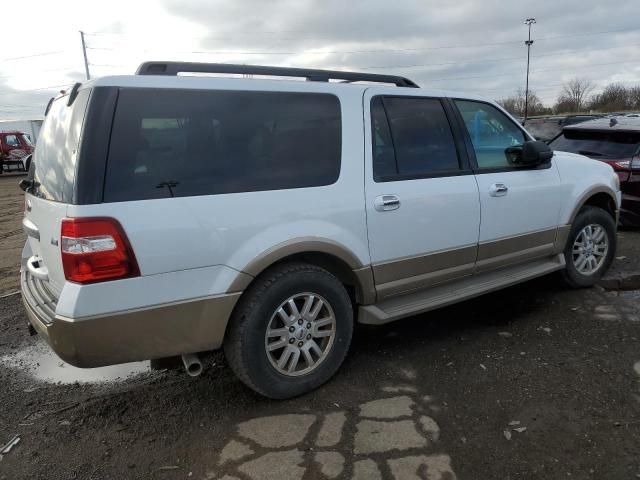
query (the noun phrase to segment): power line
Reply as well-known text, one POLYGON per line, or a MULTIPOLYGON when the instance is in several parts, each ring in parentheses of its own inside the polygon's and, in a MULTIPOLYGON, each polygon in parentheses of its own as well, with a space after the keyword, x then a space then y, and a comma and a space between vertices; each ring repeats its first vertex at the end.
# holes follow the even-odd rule
MULTIPOLYGON (((532 70, 532 73, 542 72, 549 71, 568 70, 571 68, 588 68, 596 66, 602 66, 619 64, 632 63, 636 63, 640 60, 635 59, 634 60, 630 60, 615 62, 611 62, 595 64, 590 64, 581 66, 571 67, 564 66, 559 68, 553 68, 532 70)), ((507 75, 503 72, 502 74, 492 75, 481 75, 469 76, 459 77, 461 76, 435 79, 429 79, 429 81, 446 81, 466 79, 483 78, 492 78, 503 77, 507 75)))
POLYGON ((64 53, 66 51, 53 51, 49 52, 46 52, 38 53, 30 55, 0 59, 0 62, 4 62, 11 61, 26 59, 37 57, 60 54, 60 53, 64 53))
MULTIPOLYGON (((382 53, 416 52, 446 49, 471 48, 490 46, 495 46, 513 44, 522 44, 521 40, 485 43, 479 43, 456 45, 446 45, 429 47, 409 48, 373 49, 361 50, 323 50, 311 51, 307 50, 293 51, 243 51, 221 50, 206 50, 176 51, 173 53, 184 54, 200 54, 223 55, 260 55, 264 56, 273 55, 292 55, 303 54, 307 55, 342 54, 359 54, 382 53)), ((638 27, 625 29, 591 32, 543 37, 533 40, 550 40, 554 39, 584 36, 598 35, 617 32, 630 31, 636 31, 640 30, 638 27)), ((118 48, 94 46, 87 46, 87 49, 95 50, 114 51, 118 48)), ((154 51, 148 48, 141 51, 154 51)))

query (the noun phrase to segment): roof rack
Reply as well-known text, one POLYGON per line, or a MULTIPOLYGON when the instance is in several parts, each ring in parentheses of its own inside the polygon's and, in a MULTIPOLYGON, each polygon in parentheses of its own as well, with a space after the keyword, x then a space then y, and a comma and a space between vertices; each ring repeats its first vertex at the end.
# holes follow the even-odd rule
POLYGON ((210 73, 294 77, 304 78, 308 81, 328 82, 330 80, 342 80, 348 82, 357 82, 361 81, 370 82, 394 84, 399 87, 405 87, 420 88, 413 81, 401 76, 363 73, 314 69, 262 66, 187 62, 144 62, 137 68, 136 75, 161 75, 174 76, 180 73, 210 73))

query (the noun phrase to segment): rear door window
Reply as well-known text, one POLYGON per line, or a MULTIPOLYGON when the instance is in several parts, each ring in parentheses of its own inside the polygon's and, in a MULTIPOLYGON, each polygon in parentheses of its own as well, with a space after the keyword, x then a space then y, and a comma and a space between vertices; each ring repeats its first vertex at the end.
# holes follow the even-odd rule
POLYGON ((435 176, 448 172, 459 170, 460 164, 452 132, 445 112, 440 100, 431 98, 389 96, 389 97, 375 97, 372 102, 371 110, 373 131, 373 162, 374 180, 379 181, 416 178, 428 176, 435 176))
POLYGON ((630 157, 636 154, 640 148, 640 132, 621 132, 591 131, 584 129, 565 129, 562 134, 555 139, 550 143, 550 147, 555 150, 564 151, 581 154, 596 158, 625 158, 630 157))
POLYGON ((105 202, 271 190, 329 185, 337 181, 340 171, 341 145, 341 117, 339 100, 333 95, 316 93, 129 89, 122 89, 119 96, 110 145, 104 197, 105 202))
POLYGON ((33 194, 45 199, 67 203, 71 203, 75 178, 77 153, 87 104, 90 94, 90 89, 84 89, 79 91, 75 100, 71 106, 67 106, 68 96, 61 97, 53 102, 42 127, 33 159, 35 167, 34 177, 36 188, 32 190, 33 194))

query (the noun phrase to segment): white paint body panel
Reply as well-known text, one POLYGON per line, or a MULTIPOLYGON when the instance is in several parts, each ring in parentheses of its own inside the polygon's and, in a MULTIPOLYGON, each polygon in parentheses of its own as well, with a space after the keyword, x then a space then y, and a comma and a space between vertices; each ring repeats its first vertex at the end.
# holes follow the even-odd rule
MULTIPOLYGON (((394 182, 375 183, 372 179, 369 97, 385 93, 437 97, 449 96, 441 91, 295 81, 196 77, 128 76, 102 78, 84 84, 82 88, 101 86, 176 88, 332 93, 339 98, 342 112, 342 149, 341 172, 336 184, 322 187, 85 205, 66 205, 32 198, 34 210, 29 216, 40 228, 41 242, 29 241, 30 250, 46 249, 53 287, 60 295, 56 314, 77 319, 212 296, 226 291, 236 276, 257 256, 278 244, 300 237, 318 237, 337 243, 355 255, 363 265, 406 256, 417 255, 475 244, 481 241, 532 231, 566 222, 583 192, 596 185, 614 187, 613 171, 607 165, 566 154, 555 155, 553 168, 539 172, 522 172, 507 179, 509 174, 479 175, 480 195, 474 175, 394 182), (50 243, 51 238, 59 238, 60 220, 64 217, 110 216, 121 223, 131 243, 142 273, 141 277, 82 286, 64 281, 59 248, 50 243), (380 194, 397 194, 402 202, 399 211, 380 212, 373 210, 373 199, 380 194), (488 184, 501 180, 510 186, 509 196, 482 203, 485 212, 480 212, 482 198, 488 184)), ((486 100, 479 96, 454 95, 458 98, 486 100)))
MULTIPOLYGON (((374 264, 400 258, 427 254, 433 252, 458 248, 477 244, 480 221, 480 206, 476 181, 472 175, 407 180, 376 183, 373 178, 372 143, 372 131, 370 109, 372 97, 376 95, 398 95, 398 88, 372 88, 366 92, 363 100, 365 124, 365 193, 369 240, 372 261, 374 264), (374 200, 381 195, 396 195, 401 203, 397 210, 379 211, 374 208, 374 200)), ((402 92, 403 96, 428 97, 421 89, 408 89, 408 92, 402 92)))
POLYGON ((570 223, 574 208, 586 193, 594 189, 605 189, 616 193, 616 208, 620 209, 621 197, 617 175, 611 166, 603 162, 596 161, 584 156, 566 152, 555 151, 553 159, 558 168, 559 175, 561 180, 562 196, 563 201, 560 206, 559 219, 560 224, 570 223))
POLYGON ((525 233, 556 228, 558 224, 559 212, 566 195, 563 191, 554 158, 551 168, 536 170, 515 170, 497 173, 485 173, 476 175, 480 196, 482 219, 480 230, 480 242, 486 242, 525 233), (509 188, 505 196, 490 196, 491 186, 497 184, 503 184, 509 188))

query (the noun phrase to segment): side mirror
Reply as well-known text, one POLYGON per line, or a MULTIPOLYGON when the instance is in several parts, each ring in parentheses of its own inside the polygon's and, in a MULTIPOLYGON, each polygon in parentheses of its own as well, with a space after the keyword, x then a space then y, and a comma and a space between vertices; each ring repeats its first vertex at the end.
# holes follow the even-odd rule
POLYGON ((525 166, 535 166, 549 163, 553 156, 553 152, 549 146, 543 141, 527 141, 521 146, 510 147, 505 150, 505 154, 509 162, 514 165, 525 166))

